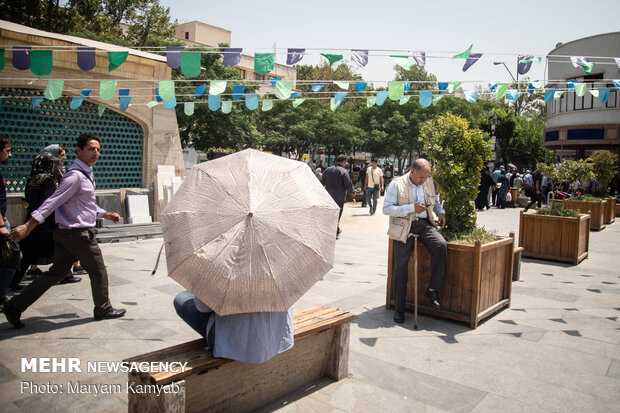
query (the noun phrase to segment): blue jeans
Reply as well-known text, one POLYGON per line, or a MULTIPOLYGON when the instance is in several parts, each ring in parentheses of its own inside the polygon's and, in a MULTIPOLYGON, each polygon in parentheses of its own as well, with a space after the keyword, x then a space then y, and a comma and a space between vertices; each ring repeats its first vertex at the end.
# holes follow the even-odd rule
POLYGON ((213 312, 207 313, 198 311, 194 303, 195 296, 190 291, 185 291, 178 293, 174 299, 174 306, 176 311, 180 318, 184 320, 187 324, 204 338, 206 338, 206 330, 209 319, 213 312))
MULTIPOLYGON (((7 291, 10 283, 16 270, 7 268, 0 268, 0 300, 3 300, 6 296, 7 291)), ((11 229, 5 220, 5 226, 10 233, 11 229)))
POLYGON ((370 209, 370 213, 372 214, 376 212, 378 195, 380 190, 375 190, 375 188, 373 187, 367 187, 366 197, 367 199, 367 203, 370 209))

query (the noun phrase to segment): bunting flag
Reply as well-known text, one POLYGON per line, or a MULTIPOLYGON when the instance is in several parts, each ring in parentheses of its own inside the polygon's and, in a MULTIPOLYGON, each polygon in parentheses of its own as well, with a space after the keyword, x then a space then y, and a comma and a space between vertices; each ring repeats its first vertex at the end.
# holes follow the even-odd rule
POLYGON ((464 93, 465 97, 468 102, 473 103, 477 101, 478 99, 478 92, 475 90, 466 90, 468 91, 464 91, 464 93))
POLYGON ((245 87, 244 85, 235 85, 233 86, 232 97, 233 99, 238 100, 242 98, 244 93, 245 87))
POLYGON ((465 72, 475 63, 481 58, 482 54, 483 53, 474 53, 476 54, 471 54, 467 59, 462 69, 463 72, 465 72))
POLYGON ((355 94, 359 93, 360 92, 366 88, 367 84, 368 83, 364 83, 360 82, 361 83, 356 83, 355 88, 355 94))
POLYGON ((30 109, 34 109, 38 107, 42 101, 44 99, 41 97, 32 97, 31 100, 30 105, 30 109))
POLYGON ((147 107, 152 108, 158 105, 159 103, 156 101, 151 101, 146 104, 147 107))
POLYGON ((163 101, 167 101, 171 100, 176 97, 175 96, 175 90, 174 81, 172 80, 163 80, 159 81, 159 94, 163 101))
POLYGON ((202 96, 206 90, 207 86, 201 85, 199 86, 195 86, 195 89, 194 94, 195 98, 198 98, 202 96))
MULTIPOLYGON (((101 80, 100 83, 100 91, 99 95, 102 100, 106 101, 110 100, 114 96, 114 92, 116 88, 117 81, 115 80, 101 80)), ((161 80, 160 83, 161 85, 161 80)))
POLYGON ((565 92, 561 91, 555 91, 554 94, 554 100, 556 100, 560 98, 563 94, 565 92))
POLYGON ((324 56, 329 62, 330 66, 339 61, 343 59, 343 55, 341 54, 334 54, 320 53, 320 55, 324 56))
POLYGON ((366 107, 367 106, 369 108, 375 105, 376 103, 376 97, 367 97, 366 107))
POLYGON ((209 91, 209 95, 219 95, 224 92, 226 88, 227 82, 226 80, 212 80, 210 83, 209 91))
POLYGON ((544 100, 545 102, 549 102, 553 100, 554 99, 554 95, 556 91, 556 89, 555 88, 545 89, 545 95, 544 100))
POLYGON ((574 86, 575 92, 577 96, 581 97, 585 95, 586 89, 586 84, 584 83, 575 83, 574 86))
POLYGON ((614 86, 617 90, 620 90, 620 79, 615 79, 613 80, 612 81, 612 82, 614 86))
POLYGON ((254 62, 254 70, 257 74, 262 75, 266 74, 270 72, 274 69, 275 65, 275 53, 255 53, 254 62))
POLYGON ((502 98, 506 93, 510 84, 511 83, 500 83, 498 84, 497 97, 498 99, 502 98))
POLYGON ((15 68, 19 70, 28 70, 30 67, 30 57, 29 50, 32 48, 25 46, 13 46, 12 51, 13 52, 12 63, 15 68))
POLYGON ((447 90, 449 84, 447 83, 449 82, 439 82, 438 84, 438 88, 440 92, 441 93, 442 93, 447 90))
POLYGON ((103 114, 106 108, 105 106, 101 105, 99 105, 98 108, 98 116, 101 117, 102 117, 103 114))
POLYGON ((506 92, 506 99, 511 101, 515 101, 518 99, 519 93, 517 90, 511 89, 506 92))
POLYGON ((89 89, 83 89, 85 90, 81 90, 80 94, 85 97, 89 97, 90 96, 91 90, 89 89))
POLYGON ((401 105, 405 105, 404 104, 408 103, 411 97, 411 95, 406 95, 408 96, 404 96, 401 100, 400 98, 399 104, 401 105))
POLYGON ((301 61, 303 58, 305 54, 305 49, 290 49, 290 47, 287 51, 287 59, 286 64, 291 66, 301 61))
POLYGON ((159 92, 159 88, 155 88, 155 94, 156 100, 157 102, 161 102, 164 100, 160 97, 159 92))
POLYGON ((208 97, 208 106, 211 111, 216 111, 220 108, 221 102, 221 96, 219 95, 211 95, 211 93, 208 97))
POLYGON ((448 86, 447 91, 448 93, 452 93, 464 82, 458 81, 451 81, 453 82, 448 82, 448 86))
POLYGON ((411 86, 411 82, 407 81, 405 81, 404 84, 404 91, 405 93, 409 92, 411 86))
POLYGON ((432 103, 433 105, 437 105, 440 100, 444 97, 444 95, 438 94, 433 96, 432 103))
POLYGON ((62 96, 62 93, 64 85, 64 80, 48 80, 47 86, 44 95, 48 100, 53 100, 57 99, 62 96))
POLYGON ((189 52, 182 51, 184 52, 180 52, 180 62, 181 70, 184 76, 189 77, 194 77, 198 76, 201 72, 201 53, 189 52))
POLYGON ((336 99, 332 98, 330 100, 330 109, 333 113, 336 110, 337 106, 335 102, 335 100, 336 99))
POLYGON ((273 107, 273 101, 271 100, 263 100, 262 109, 263 113, 264 112, 271 110, 273 107))
POLYGON ((620 70, 620 58, 616 57, 614 57, 614 60, 620 70))
POLYGON ((292 91, 292 81, 277 81, 275 87, 275 94, 278 99, 289 99, 291 95, 292 91))
POLYGON ((129 96, 130 89, 119 89, 119 107, 121 111, 123 111, 127 109, 131 100, 132 96, 129 96))
POLYGON ((40 76, 45 76, 51 73, 53 69, 53 59, 52 50, 29 50, 30 58, 30 68, 33 74, 40 76))
POLYGON ((227 114, 229 114, 232 110, 233 102, 231 101, 223 101, 221 107, 221 109, 222 113, 227 114))
POLYGON ((534 89, 542 89, 544 86, 544 81, 540 81, 536 80, 529 83, 534 89))
POLYGON ((531 55, 519 55, 518 58, 517 72, 521 75, 524 75, 528 73, 531 67, 533 60, 533 56, 531 55))
POLYGON ((389 95, 389 92, 387 91, 378 91, 376 95, 376 102, 377 106, 382 106, 389 95))
POLYGON ((581 67, 584 71, 587 74, 591 74, 594 66, 594 63, 590 62, 587 58, 580 56, 571 56, 570 59, 573 66, 573 67, 577 68, 581 67))
POLYGON ((290 98, 295 98, 301 95, 301 92, 295 92, 297 91, 293 92, 292 92, 290 96, 290 98))
POLYGON ((406 70, 410 69, 412 64, 411 63, 408 56, 403 56, 391 55, 390 57, 396 65, 400 66, 401 67, 406 70))
POLYGON ((325 85, 321 83, 317 84, 313 84, 311 90, 314 92, 319 92, 325 85))
POLYGON ((253 110, 257 109, 259 104, 258 95, 256 94, 246 94, 245 97, 246 106, 249 110, 253 110))
POLYGON ((367 50, 351 50, 351 60, 356 63, 359 67, 364 67, 367 65, 368 61, 368 57, 369 51, 367 50))
POLYGON ((348 81, 334 81, 333 83, 341 89, 346 90, 348 90, 350 82, 348 81))
POLYGON ((84 97, 80 96, 74 96, 71 101, 70 104, 70 108, 75 110, 75 109, 79 108, 82 104, 84 99, 84 97))
POLYGON ((426 57, 424 51, 415 51, 413 52, 412 53, 412 57, 416 64, 417 65, 423 67, 425 66, 426 57))
POLYGON ((163 105, 164 109, 170 110, 171 109, 175 108, 177 104, 176 97, 170 100, 164 100, 163 105))
POLYGON ((223 65, 227 67, 231 67, 235 66, 239 64, 241 59, 242 48, 223 48, 223 65))
POLYGON ((390 99, 394 101, 402 99, 404 96, 404 82, 400 81, 390 81, 392 82, 388 82, 388 94, 390 99))
POLYGON ((598 98, 599 96, 599 89, 591 89, 593 90, 589 90, 590 94, 595 97, 598 98))
POLYGON ((608 100, 610 92, 610 88, 599 88, 598 91, 598 97, 600 101, 602 104, 606 104, 608 100))
POLYGON ((181 66, 180 53, 186 49, 183 47, 168 46, 170 47, 166 47, 166 54, 167 64, 170 68, 175 69, 179 68, 181 66))
POLYGON ((335 102, 336 106, 340 106, 343 101, 347 95, 347 92, 336 92, 335 95, 334 100, 334 104, 335 102))
POLYGON ((194 102, 185 102, 184 105, 184 111, 185 115, 190 116, 194 114, 195 105, 194 102))
POLYGON ((305 101, 305 99, 299 98, 300 99, 295 99, 292 104, 293 106, 293 107, 297 108, 299 106, 305 101))
POLYGON ((419 94, 419 104, 423 107, 429 107, 433 101, 433 96, 432 91, 420 91, 419 94))
POLYGON ((570 91, 574 91, 574 86, 576 82, 575 80, 568 80, 566 81, 567 85, 567 90, 570 91))
POLYGON ((496 92, 497 88, 497 83, 495 82, 489 82, 488 85, 490 91, 492 92, 496 92))
POLYGON ((77 64, 80 69, 84 71, 89 71, 93 69, 96 65, 95 52, 95 47, 77 47, 77 64))
POLYGON ((128 56, 128 51, 108 51, 107 54, 109 63, 108 67, 108 71, 110 72, 116 69, 122 65, 126 60, 128 56))
POLYGON ((277 78, 272 78, 270 82, 271 86, 275 86, 277 81, 283 80, 281 79, 283 78, 275 77, 277 78))
POLYGON ((468 49, 461 53, 457 54, 452 57, 452 59, 462 58, 463 59, 467 59, 470 57, 472 48, 473 48, 473 43, 468 49))

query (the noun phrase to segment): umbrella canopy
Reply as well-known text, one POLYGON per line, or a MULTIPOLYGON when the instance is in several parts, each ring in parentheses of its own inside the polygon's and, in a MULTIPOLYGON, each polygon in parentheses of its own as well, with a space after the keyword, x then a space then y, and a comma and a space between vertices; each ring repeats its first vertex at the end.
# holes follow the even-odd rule
POLYGON ((164 238, 169 276, 178 282, 220 315, 254 312, 286 311, 296 301, 333 266, 339 208, 321 185, 310 168, 304 163, 248 149, 222 158, 195 165, 160 217, 164 238))

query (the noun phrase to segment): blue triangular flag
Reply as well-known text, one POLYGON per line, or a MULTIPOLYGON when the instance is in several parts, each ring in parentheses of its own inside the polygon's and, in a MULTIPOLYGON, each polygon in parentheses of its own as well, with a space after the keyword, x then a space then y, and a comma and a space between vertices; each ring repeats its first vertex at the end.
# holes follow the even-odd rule
POLYGON ((325 85, 321 83, 317 84, 313 84, 312 87, 312 91, 315 92, 319 92, 325 85))
POLYGON ((221 102, 221 95, 209 95, 208 98, 208 106, 211 111, 216 111, 220 108, 221 102))
POLYGON ((84 98, 83 96, 77 97, 78 96, 74 97, 73 97, 70 103, 70 108, 72 109, 76 109, 80 107, 83 102, 84 98))
POLYGON ((244 93, 245 87, 244 85, 234 85, 233 87, 233 91, 232 95, 233 99, 237 99, 237 100, 242 98, 244 93))
POLYGON ((86 90, 81 90, 80 94, 85 97, 89 97, 89 96, 91 92, 91 90, 89 89, 84 89, 86 90))
POLYGON ((172 99, 167 101, 164 101, 163 103, 163 107, 166 109, 173 109, 177 104, 176 97, 172 99))
POLYGON ((33 97, 31 98, 30 109, 34 109, 38 107, 39 106, 43 99, 42 97, 33 97))
POLYGON ((155 88, 156 101, 158 102, 162 102, 164 100, 160 97, 159 93, 159 89, 157 88, 155 88))
POLYGON ((406 93, 410 90, 411 86, 411 82, 409 81, 405 81, 404 84, 404 93, 406 93))
POLYGON ((497 89, 497 83, 495 82, 490 82, 488 83, 490 92, 495 92, 497 89))
POLYGON ((430 106, 433 101, 432 91, 420 91, 419 94, 419 102, 421 106, 426 107, 430 106))
POLYGON ((574 91, 574 84, 578 82, 574 80, 568 80, 566 81, 567 85, 567 90, 570 91, 574 91))
POLYGON ((556 89, 555 88, 545 89, 545 94, 544 101, 546 102, 550 102, 553 100, 556 89))
POLYGON ((361 82, 357 83, 356 82, 355 89, 355 93, 359 93, 361 91, 367 86, 367 83, 361 82))
POLYGON ((207 86, 205 85, 200 85, 202 86, 196 86, 195 88, 194 95, 197 99, 198 98, 203 95, 206 90, 207 86))
POLYGON ((339 106, 347 95, 347 92, 338 92, 335 94, 334 101, 337 106, 339 106))
POLYGON ((281 78, 272 78, 270 82, 271 85, 274 86, 276 85, 277 81, 279 81, 283 79, 281 78))
POLYGON ((447 82, 438 82, 438 86, 440 93, 448 89, 449 83, 447 82))
POLYGON ((255 110, 258 106, 259 102, 257 94, 246 94, 245 97, 246 107, 251 110, 255 110))
POLYGON ((296 92, 292 92, 289 98, 295 98, 301 95, 301 92, 294 91, 296 92))
POLYGON ((119 89, 119 109, 123 111, 127 109, 131 100, 131 96, 129 96, 130 89, 119 89))
POLYGON ((389 94, 389 92, 387 91, 379 91, 381 92, 377 92, 376 99, 376 105, 379 106, 383 105, 389 94))
POLYGON ((609 97, 610 92, 610 88, 599 88, 599 99, 601 103, 606 104, 609 97))

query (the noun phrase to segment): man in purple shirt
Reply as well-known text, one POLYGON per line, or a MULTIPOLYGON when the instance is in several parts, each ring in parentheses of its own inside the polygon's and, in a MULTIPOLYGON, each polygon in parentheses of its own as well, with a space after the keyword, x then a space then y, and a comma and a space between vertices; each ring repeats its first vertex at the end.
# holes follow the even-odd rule
POLYGON ((95 203, 95 186, 92 169, 100 155, 100 138, 92 134, 81 134, 78 139, 76 148, 77 158, 64 176, 55 192, 36 210, 31 215, 31 219, 25 224, 14 228, 12 232, 13 239, 18 241, 24 238, 49 215, 55 211, 55 220, 58 225, 53 234, 55 245, 53 264, 49 269, 23 290, 22 294, 13 298, 3 306, 3 311, 9 322, 17 328, 23 328, 24 324, 20 320, 21 314, 52 286, 66 276, 76 258, 80 261, 90 277, 92 294, 94 303, 94 319, 99 320, 122 317, 125 313, 126 309, 114 309, 110 303, 108 291, 108 277, 102 254, 91 229, 95 226, 96 219, 100 217, 116 222, 121 218, 115 212, 106 212, 95 203))

